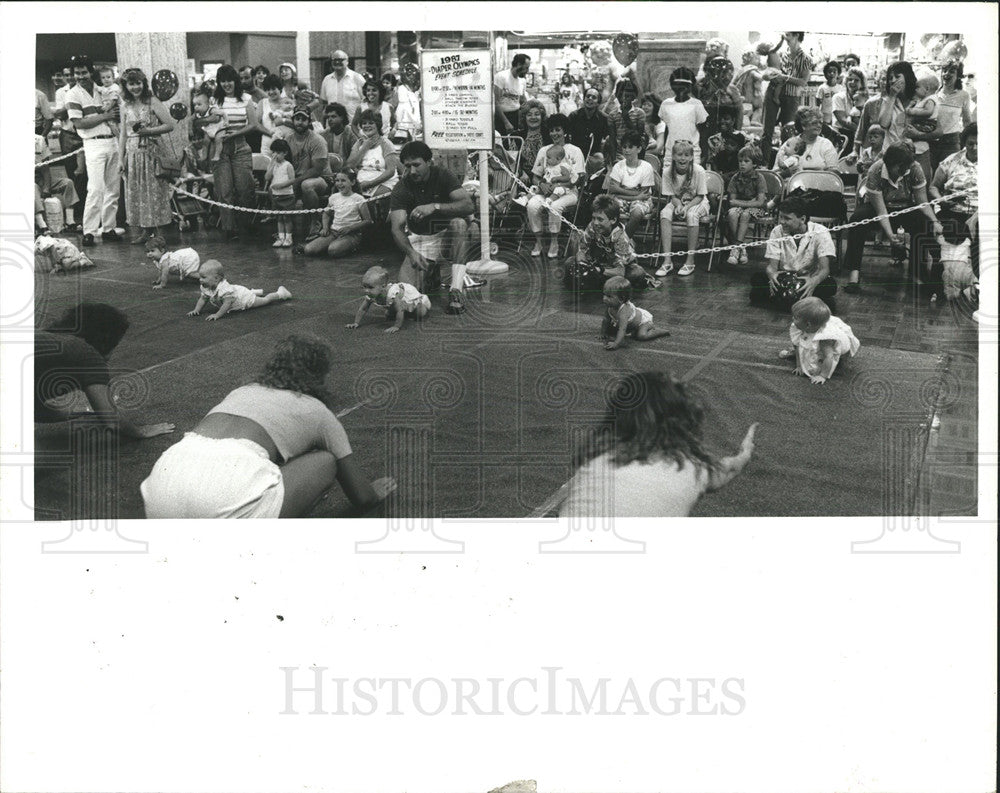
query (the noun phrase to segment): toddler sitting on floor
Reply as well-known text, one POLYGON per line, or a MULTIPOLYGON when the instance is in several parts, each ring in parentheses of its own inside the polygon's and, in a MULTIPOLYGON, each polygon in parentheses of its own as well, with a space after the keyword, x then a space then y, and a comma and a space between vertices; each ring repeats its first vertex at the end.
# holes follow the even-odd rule
POLYGON ((838 318, 832 316, 828 304, 816 297, 807 297, 796 302, 792 307, 793 322, 790 327, 790 337, 794 348, 780 351, 779 358, 796 358, 795 374, 808 376, 813 384, 822 384, 832 377, 841 356, 847 352, 854 356, 860 348, 860 343, 848 325, 838 318))
POLYGON ((652 315, 649 311, 635 306, 631 301, 632 287, 628 280, 621 276, 614 276, 607 280, 603 288, 603 301, 608 309, 602 325, 602 340, 606 341, 605 349, 614 350, 622 346, 626 335, 631 335, 638 340, 644 341, 670 335, 670 331, 655 328, 652 315))

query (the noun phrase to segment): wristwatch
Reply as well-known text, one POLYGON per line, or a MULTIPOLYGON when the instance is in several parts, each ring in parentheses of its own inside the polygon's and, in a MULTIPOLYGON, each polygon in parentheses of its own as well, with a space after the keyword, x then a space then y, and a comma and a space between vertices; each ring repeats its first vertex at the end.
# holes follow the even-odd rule
POLYGON ((441 207, 440 203, 435 203, 434 205, 434 209, 435 213, 440 212, 441 207))

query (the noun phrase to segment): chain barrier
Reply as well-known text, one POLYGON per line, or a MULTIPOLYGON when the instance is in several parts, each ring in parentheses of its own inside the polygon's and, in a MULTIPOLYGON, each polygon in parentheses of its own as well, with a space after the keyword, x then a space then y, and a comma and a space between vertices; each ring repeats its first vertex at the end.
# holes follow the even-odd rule
MULTIPOLYGON (((173 192, 193 198, 203 203, 214 206, 235 211, 263 215, 296 215, 324 213, 330 208, 326 206, 308 209, 284 210, 276 210, 255 208, 233 205, 207 198, 172 184, 170 186, 173 192)), ((383 193, 378 195, 365 198, 365 203, 373 203, 380 200, 384 200, 390 198, 390 193, 383 193)))
MULTIPOLYGON (((972 193, 968 190, 956 192, 907 208, 829 228, 828 232, 833 233, 895 217, 913 212, 927 206, 933 206, 972 193)), ((671 251, 671 256, 687 256, 708 253, 719 253, 765 246, 770 242, 796 241, 813 233, 807 231, 802 233, 772 239, 690 250, 671 251)), ((490 156, 525 192, 530 189, 503 161, 494 154, 490 156)), ((549 208, 549 211, 559 217, 562 222, 575 232, 582 235, 584 231, 568 220, 562 213, 549 208)), ((649 254, 635 254, 638 259, 650 258, 655 259, 661 257, 663 253, 651 253, 649 254)))
POLYGON ((76 156, 82 152, 82 149, 77 149, 35 164, 35 168, 36 170, 50 165, 76 156))

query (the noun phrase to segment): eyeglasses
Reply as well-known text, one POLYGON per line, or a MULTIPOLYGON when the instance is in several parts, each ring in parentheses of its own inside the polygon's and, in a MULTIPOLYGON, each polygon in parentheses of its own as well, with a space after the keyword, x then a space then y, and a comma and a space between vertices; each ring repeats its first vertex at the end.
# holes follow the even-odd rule
POLYGON ((341 59, 340 58, 336 59, 332 59, 332 63, 336 64, 339 63, 344 63, 345 59, 341 59))

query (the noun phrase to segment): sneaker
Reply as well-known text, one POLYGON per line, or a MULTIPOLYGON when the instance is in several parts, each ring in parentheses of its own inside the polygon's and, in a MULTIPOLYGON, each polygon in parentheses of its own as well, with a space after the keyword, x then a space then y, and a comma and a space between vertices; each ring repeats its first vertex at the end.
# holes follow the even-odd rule
POLYGON ((292 297, 291 293, 283 286, 279 286, 276 292, 280 299, 284 300, 288 300, 292 297))
POLYGON ((462 300, 462 294, 457 291, 450 291, 450 297, 449 304, 447 308, 447 313, 452 314, 461 314, 466 310, 462 300))
POLYGON ((83 234, 82 245, 86 247, 91 247, 95 246, 95 239, 93 234, 83 234))
POLYGON ((730 254, 727 260, 727 264, 732 266, 736 266, 740 263, 740 259, 738 254, 736 250, 733 250, 730 254))
POLYGON ((280 248, 285 247, 285 240, 283 235, 278 235, 278 239, 273 243, 272 248, 280 248))
POLYGON ((548 258, 553 259, 557 258, 559 254, 559 245, 557 241, 554 241, 550 243, 547 254, 548 258))
POLYGON ((691 262, 686 262, 678 271, 678 276, 687 276, 695 272, 695 264, 691 262))
POLYGON ((662 278, 670 274, 673 270, 673 264, 667 259, 655 272, 655 276, 658 278, 662 278))
POLYGON ((466 290, 471 289, 475 289, 483 287, 485 285, 485 281, 478 280, 467 274, 466 274, 464 278, 463 285, 466 290))
POLYGON ((291 234, 285 234, 283 237, 282 248, 288 248, 293 247, 294 244, 293 239, 291 234))
POLYGON ((533 257, 541 257, 541 249, 540 244, 536 242, 532 250, 530 255, 533 257))
POLYGON ((739 264, 744 265, 748 264, 748 254, 747 249, 741 249, 739 253, 739 264))

